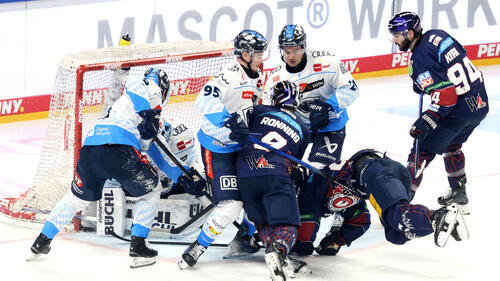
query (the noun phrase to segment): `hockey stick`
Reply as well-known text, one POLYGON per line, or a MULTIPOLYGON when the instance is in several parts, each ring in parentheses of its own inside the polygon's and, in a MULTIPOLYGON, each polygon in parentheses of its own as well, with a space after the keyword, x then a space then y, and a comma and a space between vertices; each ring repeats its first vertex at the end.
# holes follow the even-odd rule
MULTIPOLYGON (((170 245, 175 245, 188 246, 192 244, 192 242, 172 241, 149 241, 147 242, 151 244, 170 245)), ((127 238, 121 236, 117 234, 112 230, 111 230, 107 233, 118 239, 123 241, 130 242, 131 240, 127 238)), ((221 247, 226 247, 229 245, 227 244, 222 244, 214 243, 210 245, 212 246, 221 247)))
MULTIPOLYGON (((418 165, 419 147, 419 140, 417 139, 415 139, 415 162, 414 171, 415 177, 419 177, 417 175, 418 169, 418 165)), ((420 118, 422 114, 423 101, 423 97, 424 93, 422 92, 420 92, 419 102, 418 117, 420 118)))
MULTIPOLYGON (((153 139, 163 151, 174 163, 184 174, 187 177, 191 180, 193 180, 191 176, 188 173, 188 172, 176 157, 176 156, 172 154, 169 150, 158 137, 156 134, 153 138, 153 139)), ((212 210, 215 206, 215 205, 211 203, 201 212, 195 216, 189 221, 185 223, 185 224, 178 228, 174 228, 171 232, 171 233, 176 234, 180 233, 182 231, 186 228, 188 227, 202 216, 212 210)), ((235 221, 234 220, 233 225, 239 229, 240 229, 241 225, 235 221)), ((202 196, 210 201, 210 200, 206 195, 202 196)))

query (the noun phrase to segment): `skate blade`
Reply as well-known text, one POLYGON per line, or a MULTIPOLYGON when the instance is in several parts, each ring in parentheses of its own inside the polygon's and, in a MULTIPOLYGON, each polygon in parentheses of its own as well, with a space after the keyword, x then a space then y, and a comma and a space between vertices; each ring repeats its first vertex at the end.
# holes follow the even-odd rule
POLYGON ((294 278, 301 278, 306 277, 312 275, 312 270, 306 265, 307 266, 303 266, 297 270, 291 266, 287 266, 283 267, 283 271, 284 271, 287 277, 294 278))
POLYGON ((458 226, 456 230, 459 236, 462 240, 469 240, 470 236, 467 225, 464 218, 464 214, 460 213, 457 215, 458 226))
POLYGON ((133 257, 133 259, 130 265, 130 268, 137 268, 152 265, 156 263, 156 257, 149 258, 141 257, 133 257))
POLYGON ((243 258, 248 257, 256 253, 250 253, 246 251, 239 249, 231 247, 229 247, 229 249, 227 253, 223 256, 223 259, 243 258))
POLYGON ((454 203, 446 207, 448 209, 448 213, 446 214, 445 221, 448 225, 447 231, 446 232, 442 231, 439 232, 437 237, 435 241, 435 244, 439 247, 444 247, 449 239, 454 228, 455 222, 456 222, 459 210, 458 205, 454 203))
POLYGON ((42 255, 40 254, 36 254, 30 251, 30 252, 27 257, 26 260, 26 262, 32 261, 37 259, 42 255))
POLYGON ((278 257, 277 254, 266 254, 265 259, 265 261, 267 265, 268 266, 272 281, 285 281, 286 279, 285 274, 283 270, 279 264, 280 262, 278 257))
POLYGON ((460 213, 463 215, 470 215, 470 212, 467 204, 465 205, 459 205, 460 213))
POLYGON ((190 267, 185 261, 181 259, 182 260, 178 261, 178 265, 180 270, 184 270, 189 268, 190 267))

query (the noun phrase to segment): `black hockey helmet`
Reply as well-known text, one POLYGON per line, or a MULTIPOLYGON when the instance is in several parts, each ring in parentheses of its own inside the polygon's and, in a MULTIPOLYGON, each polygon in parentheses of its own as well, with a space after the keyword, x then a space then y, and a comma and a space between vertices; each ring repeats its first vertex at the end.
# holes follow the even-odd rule
POLYGON ((302 26, 298 25, 286 25, 282 30, 278 38, 279 48, 281 49, 284 47, 302 46, 302 48, 306 49, 306 35, 302 26))
POLYGON ((273 106, 277 106, 287 108, 293 110, 297 109, 298 103, 298 99, 300 92, 298 85, 293 82, 287 81, 289 80, 285 80, 277 83, 273 88, 271 95, 271 101, 273 106))
POLYGON ((170 84, 168 76, 165 71, 162 70, 157 68, 149 68, 144 74, 144 81, 148 86, 149 82, 149 81, 153 81, 155 83, 160 87, 162 94, 162 100, 163 102, 166 98, 169 91, 170 85, 170 84))
POLYGON ((253 30, 246 29, 242 31, 235 37, 234 42, 234 54, 239 57, 241 57, 243 52, 247 52, 252 58, 255 53, 264 52, 267 48, 268 44, 266 38, 258 32, 253 30))
POLYGON ((392 20, 389 20, 388 27, 389 32, 392 33, 401 32, 405 37, 408 30, 412 30, 420 35, 422 32, 422 28, 420 24, 420 18, 416 13, 407 11, 408 12, 401 12, 393 16, 392 20))

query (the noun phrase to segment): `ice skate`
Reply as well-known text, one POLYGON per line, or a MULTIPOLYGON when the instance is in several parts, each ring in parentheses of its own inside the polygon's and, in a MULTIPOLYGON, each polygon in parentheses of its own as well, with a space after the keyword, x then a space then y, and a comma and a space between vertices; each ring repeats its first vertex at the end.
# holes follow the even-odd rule
POLYGON ((52 239, 50 239, 46 236, 44 234, 40 233, 40 234, 36 239, 31 247, 31 256, 27 258, 27 262, 28 261, 32 260, 38 257, 42 254, 47 254, 50 252, 51 248, 50 246, 52 239))
POLYGON ((229 250, 223 257, 225 259, 247 256, 254 254, 260 250, 260 246, 257 242, 254 237, 250 236, 244 231, 240 229, 237 233, 233 240, 232 240, 228 246, 229 250))
POLYGON ((464 207, 459 205, 459 212, 457 216, 457 220, 454 227, 453 231, 451 232, 451 236, 457 241, 469 240, 469 233, 464 217, 463 209, 460 207, 464 207))
POLYGON ((434 229, 434 240, 435 244, 439 247, 444 247, 446 244, 453 231, 457 227, 460 222, 456 219, 459 214, 458 204, 454 203, 449 206, 444 206, 439 209, 432 212, 430 220, 434 229))
POLYGON ((286 276, 283 269, 284 261, 282 252, 278 248, 280 243, 273 241, 267 250, 266 249, 265 261, 269 269, 272 281, 282 281, 286 280, 286 276))
POLYGON ((136 268, 151 265, 156 263, 156 259, 158 252, 150 247, 150 244, 144 239, 146 238, 133 236, 132 235, 130 247, 129 256, 133 258, 130 268, 136 268))
POLYGON ((308 267, 308 264, 304 261, 293 258, 288 255, 284 260, 283 269, 287 277, 293 278, 302 277, 308 276, 312 274, 312 270, 308 267))
POLYGON ((207 248, 201 245, 196 241, 195 241, 188 247, 182 255, 182 260, 178 261, 178 265, 181 270, 188 269, 186 268, 193 267, 197 262, 197 261, 207 248))
MULTIPOLYGON (((439 197, 437 202, 441 205, 448 206, 454 203, 465 206, 468 204, 468 198, 466 192, 466 187, 463 179, 459 182, 459 187, 457 188, 450 188, 450 189, 447 195, 439 197)), ((467 214, 468 214, 468 211, 463 211, 467 214)))

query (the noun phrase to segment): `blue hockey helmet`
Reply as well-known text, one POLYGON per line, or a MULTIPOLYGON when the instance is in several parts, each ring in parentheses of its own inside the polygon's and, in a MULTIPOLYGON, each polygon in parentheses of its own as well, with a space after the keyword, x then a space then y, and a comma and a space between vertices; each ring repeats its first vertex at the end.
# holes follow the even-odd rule
POLYGON ((149 81, 152 81, 158 85, 161 90, 162 94, 162 100, 163 102, 166 98, 169 91, 170 85, 170 84, 168 76, 165 71, 162 70, 157 68, 149 68, 144 74, 144 79, 143 79, 146 84, 149 84, 149 81))
POLYGON ((298 25, 286 25, 282 30, 278 38, 279 48, 281 49, 284 47, 302 46, 302 48, 306 49, 306 35, 302 26, 298 25))
POLYGON ((390 33, 401 32, 405 37, 408 30, 412 30, 415 32, 420 34, 422 32, 422 28, 420 24, 420 19, 418 15, 413 12, 406 11, 408 12, 401 12, 393 16, 392 20, 389 20, 388 27, 390 33))
POLYGON ((256 31, 247 29, 242 31, 235 37, 234 42, 234 51, 233 51, 236 56, 241 57, 243 52, 247 52, 252 58, 255 53, 264 52, 267 48, 268 44, 266 39, 263 35, 256 31))
POLYGON ((297 108, 299 102, 298 100, 300 92, 298 85, 293 82, 287 81, 289 80, 285 80, 277 83, 273 88, 271 95, 271 101, 273 106, 277 106, 287 108, 293 110, 297 108))

